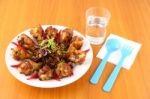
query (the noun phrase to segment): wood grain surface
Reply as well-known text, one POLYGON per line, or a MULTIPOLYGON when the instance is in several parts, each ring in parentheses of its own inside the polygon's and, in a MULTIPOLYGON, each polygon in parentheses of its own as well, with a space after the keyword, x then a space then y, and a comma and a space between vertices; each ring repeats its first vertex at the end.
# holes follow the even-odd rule
POLYGON ((150 0, 0 0, 0 62, 0 99, 150 99, 150 58, 149 60, 150 52, 150 0), (101 60, 95 57, 101 47, 101 45, 95 46, 91 45, 94 51, 94 59, 91 66, 89 70, 82 78, 75 82, 69 85, 60 88, 50 89, 45 89, 32 87, 22 83, 14 78, 9 72, 6 66, 4 57, 7 46, 14 36, 15 36, 22 31, 31 27, 38 24, 56 24, 71 27, 79 31, 83 34, 85 34, 85 12, 87 8, 96 6, 108 8, 112 15, 107 31, 107 37, 111 32, 118 35, 138 42, 142 44, 142 47, 132 67, 129 71, 124 69, 122 69, 118 78, 111 92, 106 94, 102 89, 104 83, 115 66, 109 63, 108 63, 103 73, 99 83, 96 85, 89 84, 89 80, 101 60))

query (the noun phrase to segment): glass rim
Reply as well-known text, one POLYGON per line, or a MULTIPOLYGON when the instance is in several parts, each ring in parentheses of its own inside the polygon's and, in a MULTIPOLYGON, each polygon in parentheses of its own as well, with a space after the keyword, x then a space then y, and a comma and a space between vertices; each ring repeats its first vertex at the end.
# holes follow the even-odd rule
MULTIPOLYGON (((98 12, 103 11, 107 14, 108 19, 110 19, 111 15, 110 11, 106 8, 102 7, 91 7, 87 9, 86 10, 86 17, 90 15, 87 15, 94 10, 97 10, 98 12)), ((100 15, 95 15, 98 16, 102 16, 100 15)))

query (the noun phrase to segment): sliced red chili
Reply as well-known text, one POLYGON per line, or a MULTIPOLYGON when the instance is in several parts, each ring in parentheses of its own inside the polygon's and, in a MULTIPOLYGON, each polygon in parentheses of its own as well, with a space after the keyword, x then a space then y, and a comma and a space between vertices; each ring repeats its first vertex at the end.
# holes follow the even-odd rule
POLYGON ((71 69, 71 75, 73 75, 73 69, 71 69))
POLYGON ((26 50, 21 46, 18 44, 14 42, 11 43, 13 44, 25 52, 25 57, 27 57, 27 54, 30 54, 26 51, 28 50, 26 50))
POLYGON ((46 38, 46 34, 42 29, 42 36, 45 41, 46 38))
POLYGON ((23 47, 18 44, 14 42, 11 43, 13 44, 19 48, 25 51, 26 51, 23 47))
POLYGON ((84 52, 88 53, 90 50, 91 49, 86 49, 84 52))
POLYGON ((39 78, 39 77, 38 73, 36 73, 32 75, 28 78, 26 79, 29 80, 39 78))
POLYGON ((59 45, 61 42, 60 36, 61 30, 56 34, 55 39, 55 40, 59 45))
POLYGON ((29 36, 27 36, 31 39, 33 47, 35 45, 36 45, 34 41, 33 42, 33 38, 32 40, 29 36))
POLYGON ((54 79, 60 81, 60 79, 58 75, 57 75, 55 71, 54 70, 53 75, 54 79))
POLYGON ((20 63, 15 65, 11 65, 11 67, 16 67, 16 68, 20 66, 21 66, 22 62, 20 63))

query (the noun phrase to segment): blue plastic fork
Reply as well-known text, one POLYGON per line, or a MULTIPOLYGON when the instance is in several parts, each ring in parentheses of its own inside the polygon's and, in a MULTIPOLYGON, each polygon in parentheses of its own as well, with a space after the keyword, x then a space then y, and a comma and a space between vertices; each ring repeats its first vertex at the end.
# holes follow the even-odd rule
POLYGON ((121 58, 117 66, 116 66, 111 74, 105 84, 103 88, 104 91, 106 92, 110 92, 110 90, 111 90, 114 83, 117 77, 117 75, 118 75, 121 68, 126 57, 130 55, 132 53, 133 49, 132 47, 128 45, 124 45, 121 50, 122 57, 121 58))
POLYGON ((121 45, 119 40, 115 39, 111 39, 107 40, 106 44, 107 50, 107 54, 106 55, 99 66, 98 65, 97 69, 90 80, 91 83, 94 84, 98 83, 100 77, 104 69, 108 59, 111 53, 115 51, 120 48, 121 45))

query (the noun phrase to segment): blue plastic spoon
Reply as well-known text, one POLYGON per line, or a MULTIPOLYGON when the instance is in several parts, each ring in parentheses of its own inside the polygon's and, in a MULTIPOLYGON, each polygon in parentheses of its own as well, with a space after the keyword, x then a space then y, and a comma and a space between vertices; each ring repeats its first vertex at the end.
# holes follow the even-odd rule
POLYGON ((102 73, 104 69, 108 59, 109 59, 110 54, 115 51, 121 47, 121 44, 119 40, 115 39, 110 39, 108 40, 107 40, 106 44, 107 50, 107 54, 106 55, 99 66, 98 65, 97 69, 90 80, 91 83, 93 84, 97 84, 102 73))

